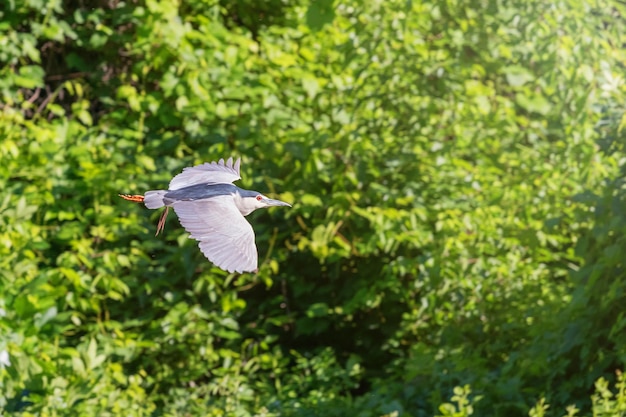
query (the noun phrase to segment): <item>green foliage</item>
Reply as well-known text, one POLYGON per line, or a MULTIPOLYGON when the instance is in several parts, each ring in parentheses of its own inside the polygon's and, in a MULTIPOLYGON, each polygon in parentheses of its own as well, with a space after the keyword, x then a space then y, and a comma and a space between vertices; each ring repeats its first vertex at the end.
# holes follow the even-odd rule
MULTIPOLYGON (((607 380, 603 378, 598 379, 595 383, 595 393, 591 396, 592 404, 592 414, 594 417, 607 416, 622 416, 626 411, 626 383, 622 373, 618 371, 615 387, 618 392, 614 393, 609 389, 609 384, 607 380)), ((541 417, 546 416, 550 407, 543 398, 529 411, 530 417, 541 417)), ((566 413, 563 417, 572 417, 577 415, 581 411, 576 407, 572 405, 566 408, 566 413)))
MULTIPOLYGON (((472 402, 468 398, 471 391, 468 385, 464 387, 455 387, 452 401, 456 403, 456 405, 449 403, 442 404, 439 408, 441 415, 437 415, 437 417, 466 417, 473 414, 473 409, 472 402)), ((481 398, 477 398, 475 402, 481 398)))
POLYGON ((14 0, 0 11, 0 394, 0 409, 22 415, 398 416, 546 415, 566 409, 567 415, 622 415, 625 409, 624 379, 614 371, 624 367, 626 217, 624 128, 624 7, 620 2, 447 0, 367 2, 363 1, 199 1, 77 2, 14 0), (183 167, 232 155, 243 157, 241 185, 294 203, 293 209, 252 214, 261 261, 259 273, 233 277, 212 266, 171 217, 163 236, 153 237, 158 214, 116 198, 118 193, 139 193, 164 186, 183 167), (616 395, 607 387, 615 379, 616 395))

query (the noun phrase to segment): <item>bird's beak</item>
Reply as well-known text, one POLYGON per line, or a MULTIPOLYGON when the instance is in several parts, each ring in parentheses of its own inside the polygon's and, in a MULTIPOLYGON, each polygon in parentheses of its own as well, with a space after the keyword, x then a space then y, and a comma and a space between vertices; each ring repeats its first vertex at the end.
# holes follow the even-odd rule
POLYGON ((279 200, 271 199, 267 198, 265 201, 268 207, 269 206, 284 206, 291 207, 291 205, 285 202, 279 200))

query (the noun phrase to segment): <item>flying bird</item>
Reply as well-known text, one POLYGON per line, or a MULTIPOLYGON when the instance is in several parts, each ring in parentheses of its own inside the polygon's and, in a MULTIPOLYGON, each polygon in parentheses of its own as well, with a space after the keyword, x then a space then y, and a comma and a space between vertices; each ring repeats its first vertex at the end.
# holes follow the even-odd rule
POLYGON ((179 218, 180 222, 192 238, 199 241, 199 248, 206 257, 217 266, 228 272, 256 272, 258 267, 258 257, 253 228, 244 217, 257 209, 273 206, 292 206, 285 202, 268 198, 259 192, 241 189, 231 183, 240 179, 240 157, 234 164, 231 156, 225 163, 223 159, 217 161, 186 168, 172 179, 167 190, 158 190, 148 191, 143 195, 135 195, 119 194, 120 197, 133 202, 143 202, 148 209, 165 208, 158 222, 156 235, 163 230, 169 207, 173 208, 179 218))

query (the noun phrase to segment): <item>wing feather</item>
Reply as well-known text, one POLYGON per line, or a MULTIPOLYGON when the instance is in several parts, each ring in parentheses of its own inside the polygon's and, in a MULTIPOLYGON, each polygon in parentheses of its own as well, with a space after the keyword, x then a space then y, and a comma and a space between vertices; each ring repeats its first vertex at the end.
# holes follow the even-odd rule
POLYGON ((258 258, 254 232, 252 227, 232 202, 232 196, 226 195, 203 200, 183 201, 176 201, 173 206, 183 227, 190 233, 190 237, 199 241, 199 248, 206 257, 217 266, 229 272, 251 272, 257 270, 258 258))
POLYGON ((175 190, 198 184, 229 184, 240 179, 240 166, 241 160, 239 157, 233 164, 233 158, 231 157, 225 162, 223 158, 216 162, 206 163, 192 167, 187 167, 179 174, 172 179, 169 185, 169 190, 175 190))

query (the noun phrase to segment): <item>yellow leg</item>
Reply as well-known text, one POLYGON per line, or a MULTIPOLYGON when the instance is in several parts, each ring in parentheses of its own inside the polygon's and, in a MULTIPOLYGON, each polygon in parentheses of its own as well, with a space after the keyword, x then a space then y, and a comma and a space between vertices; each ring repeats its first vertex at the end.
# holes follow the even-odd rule
POLYGON ((169 206, 166 206, 165 209, 161 215, 157 226, 157 230, 155 236, 158 236, 159 232, 163 231, 168 213, 169 209, 169 206))
POLYGON ((123 194, 119 194, 119 198, 120 197, 126 200, 139 203, 144 201, 144 196, 140 195, 133 195, 123 194))
MULTIPOLYGON (((157 236, 164 229, 167 216, 168 215, 169 207, 166 206, 165 210, 161 215, 158 222, 157 229, 155 236, 157 236)), ((144 196, 140 195, 119 194, 119 197, 129 201, 140 203, 144 201, 144 196)))

